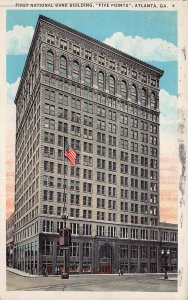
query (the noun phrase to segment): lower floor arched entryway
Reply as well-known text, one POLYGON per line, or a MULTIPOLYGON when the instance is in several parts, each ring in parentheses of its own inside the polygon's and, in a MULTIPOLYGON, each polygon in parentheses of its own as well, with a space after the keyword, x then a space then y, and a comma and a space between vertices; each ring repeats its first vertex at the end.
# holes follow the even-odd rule
POLYGON ((99 268, 100 274, 111 274, 112 272, 112 254, 112 249, 110 245, 106 244, 104 245, 102 245, 99 252, 99 268))

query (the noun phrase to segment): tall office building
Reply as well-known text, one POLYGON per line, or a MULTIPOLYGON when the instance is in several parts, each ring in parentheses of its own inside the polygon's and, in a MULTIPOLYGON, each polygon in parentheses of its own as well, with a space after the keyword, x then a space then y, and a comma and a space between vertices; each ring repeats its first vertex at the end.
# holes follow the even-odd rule
POLYGON ((161 270, 160 248, 165 244, 176 257, 177 253, 177 229, 170 226, 163 227, 159 222, 159 82, 163 71, 70 28, 48 18, 40 15, 15 100, 16 108, 16 181, 15 210, 15 247, 14 254, 16 267, 23 270, 32 270, 40 274, 43 267, 47 268, 49 273, 58 273, 63 263, 62 249, 59 245, 59 231, 63 225, 61 217, 63 210, 63 188, 65 184, 65 196, 67 213, 69 214, 68 225, 71 229, 72 239, 70 250, 70 272, 115 273, 120 267, 129 272, 141 272, 145 271, 156 272, 161 270), (75 168, 70 163, 64 156, 64 136, 77 154, 75 168))

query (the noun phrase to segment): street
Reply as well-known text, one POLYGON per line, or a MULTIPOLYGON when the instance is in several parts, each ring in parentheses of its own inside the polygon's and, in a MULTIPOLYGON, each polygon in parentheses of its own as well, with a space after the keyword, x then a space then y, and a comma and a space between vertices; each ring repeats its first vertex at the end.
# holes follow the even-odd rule
POLYGON ((156 292, 177 292, 177 277, 174 273, 169 276, 169 280, 164 280, 163 275, 159 274, 127 274, 122 276, 114 275, 73 275, 68 278, 70 279, 63 279, 59 276, 39 277, 24 277, 7 271, 7 291, 133 291, 156 292))

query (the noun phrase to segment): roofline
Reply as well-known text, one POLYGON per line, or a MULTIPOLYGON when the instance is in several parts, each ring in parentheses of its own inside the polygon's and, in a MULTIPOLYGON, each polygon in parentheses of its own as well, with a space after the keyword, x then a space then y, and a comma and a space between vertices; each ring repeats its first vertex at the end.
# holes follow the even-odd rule
POLYGON ((27 66, 29 61, 30 54, 32 50, 33 46, 33 43, 38 32, 40 19, 40 16, 39 16, 34 32, 32 40, 30 46, 27 56, 24 66, 22 73, 21 78, 17 91, 14 102, 15 104, 17 103, 17 99, 21 88, 23 81, 24 76, 25 78, 27 66))

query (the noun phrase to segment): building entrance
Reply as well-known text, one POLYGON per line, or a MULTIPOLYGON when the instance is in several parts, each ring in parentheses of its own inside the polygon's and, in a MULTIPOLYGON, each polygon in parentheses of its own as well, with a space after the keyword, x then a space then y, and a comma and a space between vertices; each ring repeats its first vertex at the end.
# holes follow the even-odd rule
POLYGON ((108 245, 103 245, 102 247, 101 245, 99 256, 99 268, 100 274, 111 274, 112 272, 112 248, 108 245))
POLYGON ((44 263, 43 264, 42 270, 43 276, 47 270, 47 272, 48 275, 52 275, 52 263, 48 262, 44 263))

